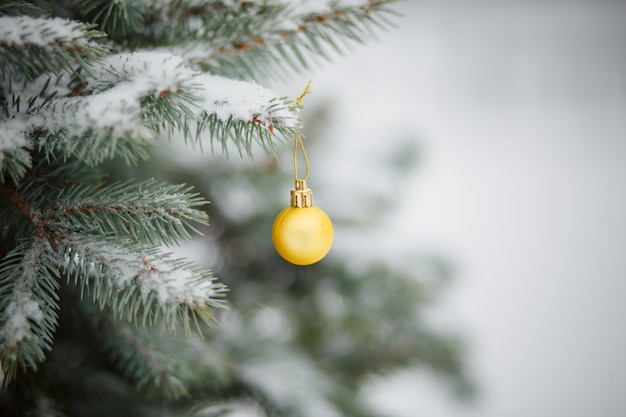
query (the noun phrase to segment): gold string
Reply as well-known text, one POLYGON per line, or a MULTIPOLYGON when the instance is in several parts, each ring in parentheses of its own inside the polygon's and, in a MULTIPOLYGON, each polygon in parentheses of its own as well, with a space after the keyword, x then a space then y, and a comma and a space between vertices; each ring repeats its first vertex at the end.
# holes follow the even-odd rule
POLYGON ((305 96, 311 92, 310 89, 311 81, 309 81, 305 87, 305 88, 301 95, 297 98, 295 102, 296 106, 300 107, 302 104, 302 100, 304 97, 305 96))
POLYGON ((309 163, 308 159, 301 136, 297 128, 295 128, 294 153, 294 178, 297 182, 298 178, 297 167, 297 155, 298 145, 299 145, 303 155, 305 163, 305 175, 303 180, 307 180, 309 173, 309 163))
MULTIPOLYGON (((298 145, 302 152, 304 159, 306 168, 305 173, 303 180, 307 180, 309 173, 309 163, 307 155, 301 135, 297 127, 295 127, 294 130, 295 137, 294 142, 294 179, 298 182, 297 163, 297 157, 298 145)), ((311 81, 309 81, 301 95, 297 98, 295 102, 296 106, 300 107, 302 104, 302 100, 306 95, 310 93, 310 89, 311 81)))

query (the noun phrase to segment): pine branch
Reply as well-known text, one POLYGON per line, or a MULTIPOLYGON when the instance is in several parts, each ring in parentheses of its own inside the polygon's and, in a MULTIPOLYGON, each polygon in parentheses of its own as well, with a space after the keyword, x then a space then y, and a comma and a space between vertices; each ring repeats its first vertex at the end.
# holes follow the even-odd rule
POLYGON ((186 332, 190 332, 192 324, 200 331, 200 322, 211 324, 214 318, 214 309, 225 307, 221 299, 226 291, 226 287, 219 283, 215 283, 211 273, 183 260, 171 258, 169 254, 117 239, 94 238, 77 236, 68 236, 62 243, 68 278, 81 288, 82 293, 88 295, 102 308, 108 305, 115 317, 149 327, 160 326, 169 331, 175 331, 177 325, 182 325, 186 332))
POLYGON ((190 389, 202 370, 187 350, 186 345, 177 339, 166 337, 157 337, 152 333, 127 323, 121 322, 98 312, 93 317, 101 343, 118 370, 141 391, 150 399, 159 399, 172 400, 189 396, 190 389), (177 356, 171 353, 177 351, 177 356))
POLYGON ((19 184, 0 184, 0 217, 5 228, 4 232, 14 227, 16 232, 22 230, 15 240, 32 237, 32 225, 42 230, 50 230, 47 224, 42 223, 41 219, 46 216, 41 211, 51 207, 60 195, 64 194, 68 187, 75 186, 79 183, 90 184, 103 183, 103 178, 101 172, 75 159, 67 160, 48 161, 40 154, 34 154, 34 166, 30 168, 19 184), (27 223, 29 227, 24 227, 27 223))
POLYGON ((152 245, 166 244, 172 246, 182 239, 191 239, 190 231, 196 231, 190 222, 209 223, 206 213, 194 208, 208 203, 203 198, 181 185, 171 185, 151 180, 139 183, 116 183, 105 186, 95 187, 81 184, 65 188, 55 198, 56 204, 42 212, 42 218, 50 228, 60 234, 79 233, 84 235, 125 236, 136 242, 142 242, 152 245))
POLYGON ((185 363, 172 356, 171 352, 180 352, 180 346, 168 342, 167 338, 156 338, 132 326, 120 325, 112 335, 116 338, 104 343, 111 352, 113 359, 117 364, 120 371, 136 384, 138 390, 145 391, 148 398, 162 398, 168 400, 189 396, 189 388, 184 376, 192 371, 191 369, 182 369, 185 363))
POLYGON ((230 41, 236 32, 250 33, 249 25, 257 25, 266 16, 274 15, 288 6, 277 1, 252 2, 248 1, 182 0, 169 1, 139 0, 82 0, 76 11, 84 20, 97 24, 107 32, 108 36, 131 50, 147 49, 156 45, 171 46, 192 39, 213 39, 216 43, 223 44, 222 40, 226 35, 230 41), (255 20, 254 16, 260 18, 255 20))
POLYGON ((395 13, 385 6, 395 1, 377 1, 369 0, 360 5, 341 6, 339 2, 333 2, 315 12, 302 11, 296 6, 290 7, 280 2, 259 4, 243 2, 230 7, 218 1, 202 7, 192 8, 193 13, 181 14, 186 18, 172 28, 170 23, 169 31, 180 36, 170 39, 175 51, 186 57, 189 62, 211 73, 240 78, 255 78, 259 76, 271 79, 279 77, 291 70, 300 71, 309 67, 311 63, 310 56, 328 59, 330 49, 342 54, 351 43, 359 43, 373 35, 372 27, 386 28, 393 25, 387 16, 395 13))
MULTIPOLYGON (((36 176, 16 187, 0 185, 4 197, 30 225, 27 229, 39 241, 45 241, 47 253, 38 255, 45 267, 56 272, 47 274, 56 278, 58 269, 64 269, 69 279, 81 288, 81 292, 91 296, 102 308, 107 307, 118 317, 140 323, 145 326, 160 326, 173 331, 179 324, 189 333, 192 325, 199 329, 201 322, 212 323, 214 309, 223 307, 224 286, 215 282, 210 272, 149 247, 145 242, 175 242, 177 238, 189 237, 190 221, 206 222, 206 214, 193 208, 206 203, 203 199, 180 186, 172 186, 151 181, 135 185, 127 184, 115 184, 101 189, 80 185, 65 187, 52 185, 45 177, 53 175, 44 171, 40 177, 36 176), (134 242, 129 241, 128 236, 135 238, 134 242)), ((21 265, 14 259, 23 258, 26 265, 31 265, 22 248, 8 258, 10 262, 2 282, 17 284, 20 280, 13 271, 21 265)), ((43 349, 50 346, 52 326, 47 326, 48 334, 37 334, 36 344, 46 343, 29 363, 43 359, 43 349)), ((18 317, 12 307, 0 298, 3 314, 18 317)))
POLYGON ((57 325, 58 296, 56 292, 58 288, 58 272, 54 252, 47 241, 42 239, 21 243, 0 262, 0 362, 6 377, 10 380, 14 378, 19 368, 24 369, 28 368, 36 369, 39 362, 45 360, 45 351, 51 349, 54 331, 57 325))
POLYGON ((89 40, 104 36, 102 32, 91 30, 91 26, 82 23, 60 18, 48 18, 21 16, 14 17, 0 16, 0 78, 16 82, 24 80, 32 81, 42 74, 63 71, 73 74, 78 75, 80 70, 89 72, 91 68, 90 62, 108 53, 109 48, 89 40))

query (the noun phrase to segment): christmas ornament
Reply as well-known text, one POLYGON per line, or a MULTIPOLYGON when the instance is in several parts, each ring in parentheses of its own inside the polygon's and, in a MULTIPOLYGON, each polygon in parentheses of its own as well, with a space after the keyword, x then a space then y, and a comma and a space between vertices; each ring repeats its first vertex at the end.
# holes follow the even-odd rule
MULTIPOLYGON (((286 260, 297 265, 309 265, 319 261, 327 254, 332 245, 334 232, 331 221, 324 211, 313 205, 312 200, 312 191, 306 185, 309 169, 308 159, 301 136, 297 128, 295 128, 294 153, 294 168, 295 188, 291 190, 291 205, 279 213, 274 222, 272 230, 272 241, 278 253, 286 260), (306 166, 306 171, 304 179, 298 179, 297 168, 297 157, 298 145, 302 151, 306 166)), ((310 82, 302 94, 296 101, 296 105, 300 106, 302 98, 309 92, 310 82)))

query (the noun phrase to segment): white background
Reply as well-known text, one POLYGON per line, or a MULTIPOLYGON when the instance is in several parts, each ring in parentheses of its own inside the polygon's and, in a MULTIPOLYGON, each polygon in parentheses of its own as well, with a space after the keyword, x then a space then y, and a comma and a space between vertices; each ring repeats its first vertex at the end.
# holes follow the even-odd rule
MULTIPOLYGON (((395 376, 396 384, 372 395, 373 405, 397 417, 429 416, 524 417, 528 416, 615 417, 626 414, 626 1, 558 1, 434 0, 404 2, 393 7, 405 14, 397 29, 381 34, 379 42, 372 42, 311 72, 315 94, 332 98, 343 150, 336 160, 355 159, 349 149, 384 149, 388 137, 409 131, 418 138, 424 157, 414 177, 408 179, 400 210, 386 226, 388 241, 436 250, 457 263, 458 273, 433 318, 444 327, 459 330, 469 343, 468 362, 481 394, 472 405, 457 404, 436 381, 423 375, 407 373, 395 376)), ((323 169, 338 176, 345 167, 323 169)))

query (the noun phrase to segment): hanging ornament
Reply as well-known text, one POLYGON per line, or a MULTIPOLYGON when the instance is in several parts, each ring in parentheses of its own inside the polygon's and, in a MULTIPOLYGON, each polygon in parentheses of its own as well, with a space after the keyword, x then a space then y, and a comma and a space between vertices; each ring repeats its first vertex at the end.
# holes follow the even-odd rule
MULTIPOLYGON (((309 170, 309 164, 308 159, 301 136, 297 128, 294 128, 295 137, 294 142, 294 170, 295 188, 291 190, 291 205, 279 213, 274 222, 272 232, 272 241, 278 253, 286 260, 297 265, 309 265, 319 261, 327 254, 332 245, 334 232, 331 221, 324 211, 313 205, 312 200, 312 191, 306 186, 309 170), (297 166, 297 156, 298 146, 301 149, 306 166, 306 171, 303 179, 298 179, 297 166)), ((310 82, 302 94, 296 101, 296 105, 300 106, 302 99, 310 90, 310 82)))

